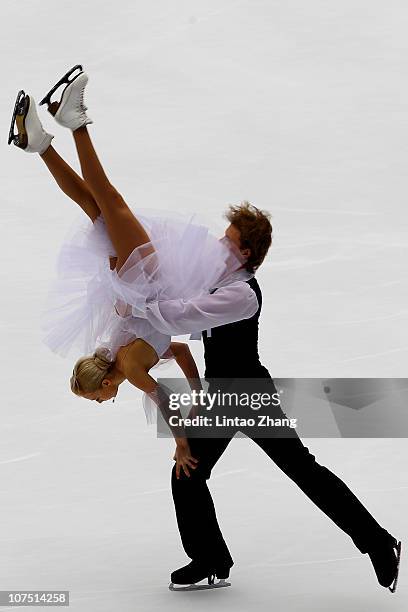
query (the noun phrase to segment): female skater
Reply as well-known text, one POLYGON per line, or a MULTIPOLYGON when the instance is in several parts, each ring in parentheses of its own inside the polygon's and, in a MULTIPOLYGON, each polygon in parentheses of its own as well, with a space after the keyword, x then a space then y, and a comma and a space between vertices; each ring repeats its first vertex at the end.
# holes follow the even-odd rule
MULTIPOLYGON (((13 115, 8 141, 25 151, 39 153, 62 190, 77 203, 91 220, 92 224, 77 226, 63 245, 58 258, 58 277, 51 290, 43 327, 46 333, 45 342, 54 351, 64 356, 75 343, 92 356, 83 357, 76 362, 70 382, 72 391, 77 395, 100 403, 116 396, 120 384, 126 380, 157 400, 158 385, 148 372, 163 358, 174 357, 193 386, 199 384, 199 374, 187 345, 171 342, 171 335, 198 331, 197 321, 210 321, 208 328, 252 316, 258 307, 253 293, 246 283, 239 282, 229 285, 230 306, 226 310, 221 292, 216 296, 209 296, 209 290, 243 265, 248 255, 248 249, 240 249, 234 238, 233 228, 229 228, 223 241, 213 237, 206 227, 164 213, 143 215, 131 210, 107 178, 94 149, 86 126, 94 122, 87 116, 83 92, 89 79, 78 64, 57 83, 42 101, 59 124, 72 130, 84 180, 71 169, 51 145, 52 135, 45 131, 38 117, 33 97, 19 91, 13 115), (67 83, 59 102, 51 102, 51 96, 62 83, 67 83), (79 73, 69 81, 69 76, 78 69, 79 73)), ((177 446, 175 458, 187 476, 194 465, 186 438, 176 437, 177 446)))

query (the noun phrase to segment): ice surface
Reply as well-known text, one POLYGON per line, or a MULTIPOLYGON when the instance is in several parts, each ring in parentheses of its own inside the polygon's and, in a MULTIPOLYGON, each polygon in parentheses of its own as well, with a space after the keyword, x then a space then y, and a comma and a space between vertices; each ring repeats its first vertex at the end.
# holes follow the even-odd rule
MULTIPOLYGON (((236 564, 231 575, 233 588, 210 592, 170 593, 167 589, 169 573, 186 560, 179 540, 169 486, 173 442, 155 439, 154 429, 146 427, 139 392, 124 384, 116 403, 97 406, 72 396, 67 384, 73 363, 55 356, 40 344, 39 315, 61 240, 79 210, 59 189, 37 155, 29 156, 5 144, 14 98, 21 87, 39 101, 53 83, 72 65, 82 62, 90 77, 85 100, 92 118, 91 135, 110 179, 128 200, 147 207, 204 212, 223 226, 222 214, 227 204, 246 200, 273 213, 274 245, 258 276, 264 295, 260 348, 263 361, 275 377, 405 377, 408 351, 407 202, 408 89, 406 72, 408 9, 405 2, 294 0, 204 0, 96 2, 17 2, 2 0, 2 91, 0 111, 4 137, 0 169, 2 269, 1 329, 3 353, 0 464, 0 568, 2 589, 69 589, 74 612, 164 610, 251 609, 299 612, 407 610, 408 594, 403 556, 398 591, 394 596, 378 585, 370 561, 249 440, 234 440, 214 471, 212 484, 218 515, 236 564)), ((406 532, 408 448, 405 439, 307 439, 305 443, 321 462, 343 478, 382 525, 404 541, 406 532)), ((72 137, 41 108, 39 112, 58 152, 78 170, 72 137)), ((202 370, 201 346, 196 341, 192 348, 202 370)))

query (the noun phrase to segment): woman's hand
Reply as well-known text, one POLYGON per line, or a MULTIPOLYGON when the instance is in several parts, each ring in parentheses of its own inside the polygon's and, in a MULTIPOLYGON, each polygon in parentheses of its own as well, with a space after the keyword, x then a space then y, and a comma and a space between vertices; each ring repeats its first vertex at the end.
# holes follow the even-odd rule
POLYGON ((176 462, 176 478, 179 479, 180 477, 180 468, 182 468, 187 477, 191 477, 190 476, 189 468, 196 469, 198 460, 191 456, 190 448, 188 442, 186 438, 182 438, 177 440, 176 450, 173 458, 176 462))

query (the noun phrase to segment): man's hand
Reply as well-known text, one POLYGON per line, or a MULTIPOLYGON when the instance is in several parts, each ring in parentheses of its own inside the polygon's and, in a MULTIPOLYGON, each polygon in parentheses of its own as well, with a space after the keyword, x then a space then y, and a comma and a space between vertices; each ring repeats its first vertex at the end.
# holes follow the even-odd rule
POLYGON ((177 440, 176 450, 173 458, 176 462, 176 478, 179 479, 180 477, 180 468, 182 468, 187 477, 190 477, 189 469, 196 469, 198 460, 191 456, 190 448, 188 442, 186 438, 177 440))

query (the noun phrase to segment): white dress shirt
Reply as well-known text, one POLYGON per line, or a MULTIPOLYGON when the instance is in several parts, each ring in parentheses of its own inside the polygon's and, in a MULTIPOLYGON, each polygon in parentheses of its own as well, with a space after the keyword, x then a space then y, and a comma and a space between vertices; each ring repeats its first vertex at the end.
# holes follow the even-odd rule
POLYGON ((207 293, 188 300, 176 299, 165 301, 154 302, 147 304, 143 318, 147 319, 155 329, 164 334, 174 335, 191 334, 190 339, 200 339, 202 330, 207 330, 208 335, 211 336, 211 328, 252 317, 257 311, 259 306, 256 294, 246 282, 255 275, 244 270, 238 270, 227 277, 218 285, 216 293, 207 293))

